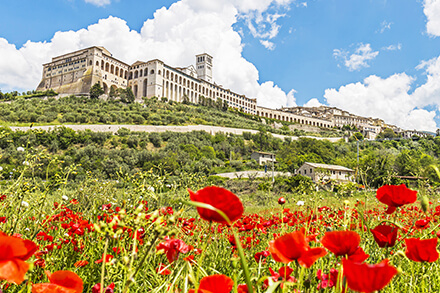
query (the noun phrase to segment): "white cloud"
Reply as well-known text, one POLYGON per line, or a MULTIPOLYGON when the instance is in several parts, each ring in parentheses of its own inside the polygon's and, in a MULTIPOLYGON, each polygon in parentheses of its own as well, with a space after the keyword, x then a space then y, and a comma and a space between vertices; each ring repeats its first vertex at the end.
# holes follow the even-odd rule
POLYGON ((427 18, 427 22, 426 26, 428 34, 435 37, 440 36, 440 0, 425 0, 424 3, 424 14, 425 14, 427 18))
POLYGON ((305 107, 318 107, 322 105, 317 98, 312 98, 303 105, 305 107))
MULTIPOLYGON (((138 60, 146 61, 157 58, 172 66, 179 67, 195 64, 195 55, 202 52, 208 52, 214 57, 213 76, 216 83, 252 98, 257 97, 258 104, 273 108, 285 106, 294 95, 289 96, 271 81, 259 84, 259 73, 254 65, 242 57, 243 44, 240 34, 232 28, 240 14, 259 12, 262 16, 267 9, 290 4, 293 0, 219 0, 215 1, 195 0, 181 0, 171 5, 168 9, 164 7, 156 11, 153 18, 146 20, 139 32, 130 29, 125 21, 116 17, 109 17, 78 31, 57 32, 49 42, 28 42, 18 49, 6 40, 0 38, 0 86, 3 91, 35 89, 41 78, 42 64, 50 61, 52 57, 90 46, 104 46, 117 58, 130 64, 138 60)), ((276 15, 266 19, 274 22, 280 17, 276 15)))
POLYGON ((390 22, 384 21, 381 23, 381 27, 379 31, 378 32, 382 33, 386 30, 387 30, 391 29, 391 25, 394 23, 390 22))
POLYGON ((410 94, 411 85, 414 79, 404 73, 396 74, 384 79, 373 75, 366 78, 363 82, 354 83, 342 86, 338 89, 327 89, 324 96, 329 105, 338 107, 358 115, 369 117, 384 119, 386 123, 397 125, 406 129, 412 129, 433 131, 437 128, 434 119, 436 111, 428 111, 420 108, 433 104, 440 105, 440 101, 435 99, 436 95, 440 92, 440 78, 431 76, 434 79, 436 79, 435 85, 430 85, 429 81, 410 94), (426 91, 420 92, 426 88, 434 90, 430 92, 426 91))
POLYGON ((350 71, 360 70, 362 68, 369 67, 367 61, 374 59, 379 53, 378 51, 373 51, 370 44, 361 44, 356 49, 354 53, 350 55, 349 51, 344 50, 334 49, 333 56, 337 59, 342 59, 344 62, 344 64, 348 69, 350 71))
POLYGON ((260 43, 267 49, 273 51, 275 49, 275 45, 274 43, 267 40, 260 40, 260 43))
POLYGON ((90 3, 97 6, 103 6, 107 5, 111 3, 111 0, 85 0, 86 3, 90 3))
POLYGON ((419 103, 419 107, 424 107, 428 105, 435 105, 440 106, 440 99, 439 101, 440 93, 440 56, 427 61, 423 61, 415 68, 420 70, 425 69, 426 76, 426 82, 414 91, 413 96, 419 103))
POLYGON ((390 45, 386 47, 383 47, 382 50, 387 51, 392 51, 401 50, 402 46, 401 43, 396 44, 398 45, 390 45))

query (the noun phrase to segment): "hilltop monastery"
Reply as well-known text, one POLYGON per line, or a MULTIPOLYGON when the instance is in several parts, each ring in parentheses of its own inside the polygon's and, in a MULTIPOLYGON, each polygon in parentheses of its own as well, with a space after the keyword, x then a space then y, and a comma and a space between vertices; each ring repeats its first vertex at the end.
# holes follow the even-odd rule
POLYGON ((330 128, 351 125, 355 126, 368 138, 373 139, 386 127, 410 137, 414 134, 423 135, 427 134, 411 131, 405 131, 391 125, 386 125, 383 120, 363 117, 352 114, 334 107, 321 106, 317 107, 300 107, 273 109, 257 106, 256 98, 250 98, 227 89, 215 83, 212 76, 213 57, 205 53, 196 55, 196 64, 183 68, 173 67, 157 59, 146 61, 138 61, 130 65, 113 57, 111 53, 103 47, 94 46, 52 58, 52 61, 43 65, 42 79, 38 86, 37 91, 52 89, 62 95, 89 95, 90 89, 95 83, 99 83, 107 95, 111 88, 131 88, 135 96, 135 101, 141 102, 143 97, 149 98, 154 96, 160 98, 165 97, 173 101, 182 102, 185 97, 192 103, 197 103, 201 96, 215 100, 221 100, 233 108, 240 109, 244 112, 262 117, 297 123, 313 127, 330 128))

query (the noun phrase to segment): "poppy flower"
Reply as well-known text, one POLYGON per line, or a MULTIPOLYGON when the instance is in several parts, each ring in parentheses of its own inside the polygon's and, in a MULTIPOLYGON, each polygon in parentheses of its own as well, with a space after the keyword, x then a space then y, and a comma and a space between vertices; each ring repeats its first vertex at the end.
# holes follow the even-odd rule
POLYGON ((317 259, 326 255, 327 253, 324 248, 319 247, 313 248, 309 247, 304 234, 304 229, 297 231, 286 234, 276 239, 269 242, 269 249, 275 261, 284 263, 288 263, 297 260, 300 265, 304 267, 309 268, 317 259))
MULTIPOLYGON (((105 288, 104 293, 114 293, 115 284, 112 282, 110 285, 105 288)), ((92 288, 92 293, 100 293, 101 289, 101 283, 96 283, 92 288)))
POLYGON ((427 219, 420 219, 415 222, 415 227, 418 229, 422 229, 430 227, 428 225, 430 221, 429 218, 427 219))
POLYGON ((285 204, 286 201, 284 197, 280 197, 278 200, 278 204, 282 205, 285 204))
MULTIPOLYGON (((191 201, 199 202, 203 203, 208 204, 220 210, 225 213, 231 222, 238 220, 242 215, 244 211, 243 205, 240 199, 233 193, 223 188, 214 186, 211 186, 203 188, 195 193, 188 189, 190 196, 191 201)), ((197 210, 202 219, 219 223, 227 224, 227 222, 220 214, 215 211, 203 208, 198 207, 197 210)))
POLYGON ((76 262, 75 261, 74 265, 76 268, 81 267, 83 267, 87 265, 88 264, 90 263, 86 260, 81 260, 76 262))
POLYGON ((398 232, 398 228, 388 225, 382 224, 370 230, 373 235, 374 239, 378 245, 378 246, 382 248, 387 247, 393 247, 395 244, 397 237, 398 232))
POLYGON ((5 280, 8 282, 18 284, 22 283, 25 275, 29 268, 29 264, 24 261, 28 259, 36 252, 38 247, 35 243, 29 240, 24 240, 20 238, 7 235, 0 231, 0 280, 5 280))
POLYGON ((158 268, 156 270, 157 273, 161 275, 167 275, 171 274, 171 270, 168 269, 167 266, 162 263, 160 263, 158 268))
POLYGON ((352 290, 360 292, 371 292, 378 291, 382 289, 389 284, 391 280, 397 273, 397 269, 394 267, 388 264, 388 259, 386 259, 379 263, 380 264, 371 265, 363 263, 357 263, 343 258, 343 263, 344 275, 346 279, 348 287, 352 290))
POLYGON ((317 273, 317 277, 320 281, 317 287, 318 290, 325 288, 331 288, 335 286, 337 284, 338 270, 331 268, 329 274, 322 274, 322 273, 321 269, 318 269, 317 273))
POLYGON ((385 185, 379 188, 377 192, 376 198, 381 202, 389 206, 386 211, 387 215, 393 213, 396 209, 398 207, 402 206, 406 204, 414 203, 417 199, 417 191, 412 190, 407 188, 404 184, 399 185, 385 185))
POLYGON ((364 262, 367 258, 368 260, 369 255, 365 253, 365 251, 359 246, 357 250, 352 254, 347 256, 347 260, 348 259, 355 262, 360 262, 358 263, 364 262))
MULTIPOLYGON (((274 282, 281 281, 285 281, 293 283, 297 283, 297 279, 291 275, 293 271, 293 269, 288 266, 284 266, 279 269, 278 272, 274 272, 272 268, 269 268, 271 275, 269 278, 273 280, 274 282)), ((265 287, 266 289, 269 285, 269 281, 267 278, 264 282, 265 287)), ((283 288, 283 284, 281 284, 281 288, 283 288)))
POLYGON ((348 256, 352 255, 356 253, 359 247, 360 241, 361 239, 359 234, 353 231, 334 231, 330 232, 326 232, 324 236, 321 240, 321 244, 327 249, 332 252, 337 256, 348 256))
POLYGON ((49 283, 41 283, 32 285, 32 293, 54 293, 52 292, 61 293, 82 293, 83 289, 83 281, 78 275, 73 272, 69 271, 57 271, 52 274, 48 271, 45 271, 46 274, 49 280, 49 283))
POLYGON ((189 245, 188 245, 183 241, 179 239, 169 239, 168 237, 164 237, 166 241, 162 242, 156 246, 157 251, 158 250, 164 250, 166 254, 167 260, 171 263, 178 259, 180 253, 188 253, 191 249, 189 245))
POLYGON ((422 240, 417 238, 409 238, 405 239, 406 249, 405 253, 408 258, 416 262, 434 262, 439 258, 439 254, 436 248, 437 246, 437 238, 427 239, 422 240))
POLYGON ((194 292, 201 293, 230 293, 233 287, 233 280, 225 275, 217 274, 218 275, 213 275, 202 278, 199 285, 198 290, 191 289, 190 288, 189 293, 196 293, 194 292))
POLYGON ((237 287, 237 293, 248 293, 248 288, 246 284, 239 284, 237 287))

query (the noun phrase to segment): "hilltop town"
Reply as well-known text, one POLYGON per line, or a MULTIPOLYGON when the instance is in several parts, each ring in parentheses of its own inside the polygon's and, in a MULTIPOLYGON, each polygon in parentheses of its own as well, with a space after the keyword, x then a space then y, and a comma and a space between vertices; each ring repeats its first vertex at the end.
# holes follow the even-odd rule
POLYGON ((108 95, 111 90, 131 88, 138 103, 144 98, 158 97, 177 102, 186 101, 197 104, 202 97, 218 101, 228 106, 259 117, 274 119, 322 128, 341 128, 348 126, 355 128, 368 139, 375 139, 378 134, 387 128, 404 137, 409 138, 415 135, 423 137, 430 134, 419 131, 402 129, 394 125, 390 125, 381 119, 359 116, 337 108, 322 105, 318 107, 283 107, 279 109, 274 109, 258 106, 256 98, 250 98, 215 83, 212 75, 213 57, 206 53, 196 55, 196 64, 182 68, 170 66, 157 59, 146 61, 137 61, 131 65, 117 59, 104 47, 94 46, 59 56, 53 57, 51 62, 43 64, 43 70, 42 79, 38 86, 36 91, 46 91, 52 89, 62 96, 67 95, 89 95, 91 89, 94 84, 98 84, 104 89, 104 95, 108 95))

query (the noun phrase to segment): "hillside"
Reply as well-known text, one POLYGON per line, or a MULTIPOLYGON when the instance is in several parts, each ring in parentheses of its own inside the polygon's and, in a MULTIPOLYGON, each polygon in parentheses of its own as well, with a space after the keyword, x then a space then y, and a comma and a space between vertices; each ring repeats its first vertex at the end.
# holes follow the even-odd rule
POLYGON ((36 98, 28 99, 19 99, 0 104, 0 120, 3 125, 14 126, 28 126, 31 122, 39 125, 80 124, 124 124, 147 125, 209 125, 247 129, 262 130, 274 133, 297 136, 304 135, 341 137, 341 131, 315 128, 313 132, 304 131, 302 126, 287 122, 283 122, 272 119, 264 119, 232 109, 226 109, 208 99, 204 100, 205 105, 176 103, 159 100, 155 98, 146 99, 144 104, 138 103, 127 104, 116 101, 93 100, 83 97, 70 96, 58 99, 51 98, 47 99, 36 98), (273 123, 277 121, 278 129, 274 129, 273 123), (292 130, 289 129, 289 125, 293 125, 292 130))

